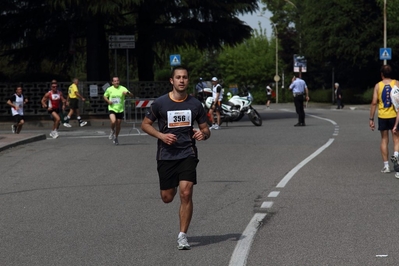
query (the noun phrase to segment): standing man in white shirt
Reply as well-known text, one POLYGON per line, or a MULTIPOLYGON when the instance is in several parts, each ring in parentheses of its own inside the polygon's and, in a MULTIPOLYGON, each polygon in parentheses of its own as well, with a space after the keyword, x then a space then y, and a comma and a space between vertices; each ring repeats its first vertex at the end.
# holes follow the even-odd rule
POLYGON ((304 80, 298 77, 295 76, 292 78, 292 82, 289 88, 293 92, 294 102, 296 110, 296 112, 298 115, 298 123, 293 126, 306 126, 305 121, 304 103, 304 99, 306 99, 306 101, 309 101, 309 95, 307 86, 304 80), (306 97, 303 96, 306 95, 306 97))
POLYGON ((212 125, 210 129, 216 129, 216 130, 220 129, 221 119, 220 110, 221 112, 221 105, 223 97, 223 91, 222 87, 218 82, 218 81, 217 77, 213 77, 211 81, 213 86, 212 91, 213 103, 209 111, 209 114, 211 119, 212 125), (214 110, 216 112, 217 122, 218 123, 215 123, 213 114, 214 110))

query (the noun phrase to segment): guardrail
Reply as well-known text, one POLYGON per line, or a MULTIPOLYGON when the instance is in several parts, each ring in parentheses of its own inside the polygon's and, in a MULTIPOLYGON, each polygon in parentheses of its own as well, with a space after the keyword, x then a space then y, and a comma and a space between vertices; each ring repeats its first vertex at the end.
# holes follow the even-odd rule
POLYGON ((128 98, 126 99, 125 100, 125 114, 124 119, 125 123, 132 124, 132 128, 130 129, 129 134, 130 134, 132 130, 136 130, 139 134, 141 134, 140 130, 136 127, 136 124, 139 123, 139 117, 141 122, 142 121, 145 115, 146 109, 148 109, 154 101, 157 98, 145 98, 141 99, 139 98, 131 99, 133 98, 128 98), (134 115, 132 111, 133 111, 134 109, 134 115))

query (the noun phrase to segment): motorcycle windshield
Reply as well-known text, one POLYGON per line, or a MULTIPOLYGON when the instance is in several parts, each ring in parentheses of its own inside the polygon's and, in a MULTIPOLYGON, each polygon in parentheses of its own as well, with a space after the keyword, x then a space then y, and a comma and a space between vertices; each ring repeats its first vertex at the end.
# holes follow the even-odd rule
POLYGON ((248 93, 247 99, 249 99, 247 100, 252 102, 253 101, 253 97, 251 93, 248 93))

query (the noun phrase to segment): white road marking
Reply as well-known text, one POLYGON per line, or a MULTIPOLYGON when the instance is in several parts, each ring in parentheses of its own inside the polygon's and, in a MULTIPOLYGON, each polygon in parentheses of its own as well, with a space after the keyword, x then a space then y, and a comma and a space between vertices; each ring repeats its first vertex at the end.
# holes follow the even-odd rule
POLYGON ((249 223, 238 241, 230 261, 229 266, 237 266, 246 265, 247 260, 250 248, 258 228, 261 224, 263 219, 266 217, 266 213, 256 213, 253 217, 249 223))
POLYGON ((271 201, 266 201, 262 203, 261 208, 271 208, 273 204, 273 202, 271 201))
POLYGON ((301 162, 286 174, 282 180, 280 181, 276 187, 279 188, 283 188, 300 169, 318 155, 328 147, 331 145, 334 140, 332 137, 328 142, 321 147, 308 157, 301 162))
POLYGON ((268 197, 277 197, 279 195, 280 191, 273 191, 269 193, 268 197))
MULTIPOLYGON (((253 217, 241 236, 232 255, 229 266, 245 266, 248 258, 250 248, 252 244, 254 237, 266 214, 262 213, 255 213, 253 217)), ((291 179, 295 173, 310 161, 332 144, 335 138, 330 138, 325 144, 291 170, 279 183, 276 187, 283 188, 291 179)), ((338 135, 339 127, 335 121, 328 119, 312 115, 307 115, 315 118, 327 121, 331 123, 335 126, 333 136, 338 135)), ((275 195, 274 191, 269 194, 269 196, 274 194, 277 198, 278 192, 275 195)), ((283 109, 279 109, 283 111, 287 111, 291 112, 291 110, 283 109)), ((261 205, 265 204, 265 202, 261 205)), ((273 204, 273 202, 270 203, 273 204)))

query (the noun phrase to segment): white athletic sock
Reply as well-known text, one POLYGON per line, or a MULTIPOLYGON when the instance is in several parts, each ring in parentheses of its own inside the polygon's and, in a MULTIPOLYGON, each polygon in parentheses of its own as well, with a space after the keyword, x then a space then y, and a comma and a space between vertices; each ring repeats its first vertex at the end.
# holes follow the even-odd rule
POLYGON ((389 167, 389 162, 388 161, 384 161, 384 167, 389 167))
POLYGON ((179 237, 186 235, 184 232, 180 232, 178 236, 179 237))
POLYGON ((397 157, 399 156, 399 152, 398 151, 394 151, 394 156, 397 157))

